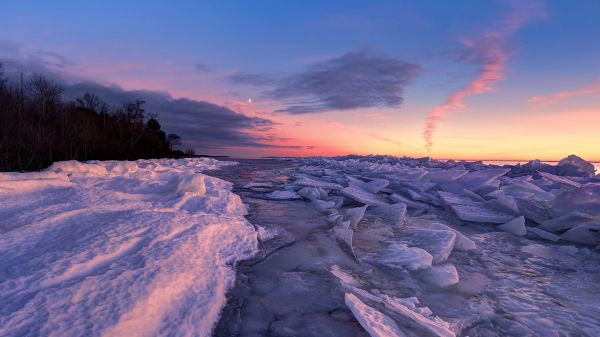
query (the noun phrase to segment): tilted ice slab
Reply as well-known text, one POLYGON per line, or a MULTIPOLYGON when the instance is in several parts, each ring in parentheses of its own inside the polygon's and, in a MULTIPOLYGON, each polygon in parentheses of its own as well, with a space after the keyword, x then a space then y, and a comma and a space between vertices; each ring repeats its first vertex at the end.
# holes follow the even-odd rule
POLYGON ((493 182, 498 178, 504 175, 510 171, 510 169, 498 168, 491 168, 487 169, 483 169, 470 172, 455 180, 451 183, 444 186, 443 189, 449 191, 461 191, 463 188, 474 192, 484 192, 489 186, 493 186, 493 182))
POLYGON ((446 287, 455 284, 459 282, 459 276, 455 266, 449 263, 433 266, 430 268, 422 271, 421 274, 422 278, 427 282, 438 287, 446 287))
POLYGON ((399 241, 411 247, 418 247, 428 252, 432 257, 432 263, 436 264, 446 260, 454 248, 456 240, 456 235, 454 231, 448 230, 426 229, 403 229, 400 233, 399 241))
POLYGON ((381 221, 389 225, 397 227, 401 226, 404 222, 407 210, 406 204, 400 202, 395 204, 378 206, 373 207, 368 209, 369 213, 375 216, 381 221))
POLYGON ((295 183, 302 186, 317 187, 326 189, 339 190, 343 189, 343 186, 339 184, 325 181, 318 180, 307 177, 300 177, 295 183))
POLYGON ((482 203, 477 204, 462 204, 452 205, 451 208, 459 219, 466 221, 486 223, 494 223, 501 224, 510 221, 513 217, 512 215, 504 213, 488 207, 482 203))
POLYGON ((367 254, 363 259, 371 264, 383 266, 394 269, 399 269, 418 270, 431 267, 433 259, 432 255, 425 250, 418 247, 410 247, 403 243, 394 243, 382 249, 367 254))
POLYGON ((276 200, 290 200, 302 198, 296 192, 290 191, 273 191, 273 192, 266 194, 265 197, 269 199, 276 200))
POLYGON ((355 186, 350 186, 341 190, 341 193, 345 196, 349 198, 369 206, 380 206, 388 204, 377 195, 355 186))
POLYGON ((373 337, 405 337, 407 336, 398 326, 395 321, 388 316, 361 301, 357 296, 351 293, 345 293, 345 302, 363 328, 373 337))
POLYGON ((378 193, 389 184, 389 181, 385 179, 377 179, 367 182, 358 179, 351 176, 346 176, 349 186, 356 187, 362 189, 371 193, 378 193))
POLYGON ((209 336, 226 298, 225 293, 232 286, 235 275, 234 266, 237 261, 251 257, 257 250, 256 231, 242 216, 247 212, 239 197, 231 193, 231 184, 197 172, 226 165, 212 159, 182 159, 178 160, 143 160, 134 162, 58 163, 43 172, 1 175, 0 183, 0 336, 146 336, 167 335, 188 336, 209 336))

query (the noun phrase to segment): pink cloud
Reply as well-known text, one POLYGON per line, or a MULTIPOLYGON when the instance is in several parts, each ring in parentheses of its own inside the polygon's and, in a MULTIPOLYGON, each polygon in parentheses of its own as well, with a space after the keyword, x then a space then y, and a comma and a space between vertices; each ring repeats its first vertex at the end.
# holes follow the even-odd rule
POLYGON ((547 95, 543 96, 533 96, 528 99, 528 101, 538 107, 544 107, 552 105, 560 102, 564 100, 576 97, 586 96, 594 94, 600 94, 600 80, 590 84, 573 90, 569 90, 561 91, 547 95))
POLYGON ((522 5, 514 1, 512 13, 494 30, 490 31, 475 39, 462 39, 461 43, 468 48, 458 55, 459 59, 480 65, 476 75, 464 86, 449 93, 445 102, 433 108, 427 113, 423 133, 426 148, 429 153, 433 145, 433 137, 439 126, 439 123, 443 120, 452 112, 465 107, 465 99, 470 96, 494 91, 494 83, 504 78, 505 65, 511 51, 507 46, 507 40, 521 27, 544 13, 540 3, 533 2, 522 5))

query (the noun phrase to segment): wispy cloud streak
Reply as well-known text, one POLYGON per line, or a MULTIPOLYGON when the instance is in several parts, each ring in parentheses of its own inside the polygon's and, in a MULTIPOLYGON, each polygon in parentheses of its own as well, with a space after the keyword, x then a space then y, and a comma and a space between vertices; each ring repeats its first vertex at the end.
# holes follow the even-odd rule
POLYGON ((533 96, 528 99, 529 102, 533 104, 537 107, 541 108, 556 104, 564 100, 576 97, 589 96, 589 95, 600 94, 600 80, 590 84, 573 90, 569 90, 561 91, 547 95, 539 96, 533 96))
POLYGON ((542 3, 538 2, 532 2, 525 4, 514 2, 511 14, 495 29, 473 39, 462 39, 462 43, 466 48, 456 54, 458 60, 472 63, 478 66, 475 76, 464 86, 449 93, 445 102, 428 111, 425 121, 423 133, 426 150, 430 153, 433 145, 433 137, 439 126, 439 123, 443 120, 452 112, 465 107, 465 99, 470 96, 483 93, 492 92, 494 88, 494 84, 504 77, 505 64, 511 53, 508 41, 517 30, 537 17, 544 14, 542 3))

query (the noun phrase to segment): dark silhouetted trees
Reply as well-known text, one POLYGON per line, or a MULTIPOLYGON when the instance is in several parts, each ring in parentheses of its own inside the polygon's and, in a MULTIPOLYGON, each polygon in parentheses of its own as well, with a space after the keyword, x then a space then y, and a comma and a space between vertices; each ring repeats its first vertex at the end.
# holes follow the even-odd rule
MULTIPOLYGON (((0 170, 33 170, 48 167, 53 161, 68 160, 132 160, 136 159, 181 156, 185 153, 173 148, 181 143, 178 135, 164 133, 156 115, 147 115, 144 106, 144 101, 139 100, 125 103, 122 107, 110 106, 93 93, 87 93, 73 101, 64 102, 63 97, 63 89, 55 82, 40 75, 34 75, 16 83, 7 82, 0 62, 0 170)), ((189 151, 185 154, 192 155, 194 151, 189 151)))

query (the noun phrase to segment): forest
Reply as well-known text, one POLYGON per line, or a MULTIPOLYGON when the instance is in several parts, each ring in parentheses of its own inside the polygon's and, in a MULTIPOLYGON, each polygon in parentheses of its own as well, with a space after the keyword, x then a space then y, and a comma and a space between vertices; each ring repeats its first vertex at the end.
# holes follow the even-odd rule
POLYGON ((142 100, 125 102, 120 106, 109 105, 93 93, 86 93, 73 100, 65 100, 62 87, 55 81, 39 74, 25 75, 21 72, 16 80, 9 81, 6 77, 2 63, 0 63, 0 171, 22 171, 43 169, 56 161, 71 160, 132 160, 146 158, 178 157, 195 154, 192 149, 183 152, 175 148, 181 143, 180 137, 174 133, 168 134, 162 129, 157 116, 146 111, 142 100))

